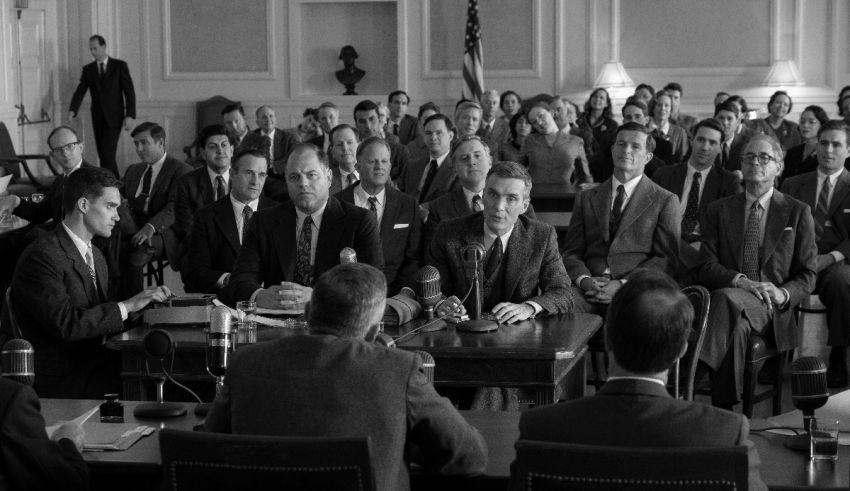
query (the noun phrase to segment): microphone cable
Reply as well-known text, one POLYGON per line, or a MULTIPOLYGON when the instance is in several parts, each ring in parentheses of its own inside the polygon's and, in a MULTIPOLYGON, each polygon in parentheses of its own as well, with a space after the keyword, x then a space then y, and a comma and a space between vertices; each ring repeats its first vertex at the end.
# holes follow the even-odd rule
MULTIPOLYGON (((198 403, 203 403, 200 397, 193 391, 173 378, 166 369, 164 363, 164 359, 159 359, 162 371, 166 379, 189 393, 196 399, 198 403)), ((173 372, 173 365, 175 356, 174 349, 171 354, 171 358, 170 363, 171 369, 173 372)), ((148 372, 150 372, 149 365, 148 368, 148 372)), ((147 365, 147 359, 145 364, 147 365)))
MULTIPOLYGON (((400 342, 419 334, 427 327, 428 327, 437 321, 441 321, 457 312, 471 294, 475 286, 475 281, 473 281, 470 286, 464 297, 452 311, 447 312, 440 316, 428 321, 406 333, 394 339, 396 345, 400 342)), ((474 279, 477 281, 477 269, 474 279)))

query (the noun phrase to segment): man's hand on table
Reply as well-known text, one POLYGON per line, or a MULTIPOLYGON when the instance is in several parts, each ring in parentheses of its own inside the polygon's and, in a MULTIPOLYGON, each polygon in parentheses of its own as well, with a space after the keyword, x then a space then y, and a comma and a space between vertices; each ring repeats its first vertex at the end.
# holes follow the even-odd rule
POLYGON ((502 324, 506 324, 518 322, 531 318, 535 313, 534 307, 527 303, 518 304, 507 302, 502 302, 493 307, 492 312, 498 323, 502 324))
POLYGON ((79 423, 69 421, 62 424, 56 429, 52 435, 51 439, 57 442, 62 439, 66 438, 73 442, 79 452, 83 452, 84 440, 84 431, 79 423))
POLYGON ((312 288, 295 283, 289 282, 283 282, 279 285, 275 285, 261 290, 257 293, 255 299, 258 308, 275 309, 302 309, 304 305, 309 301, 312 294, 312 288))
POLYGON ((139 293, 129 299, 122 302, 126 307, 128 312, 136 312, 142 309, 152 302, 162 302, 173 295, 168 287, 163 285, 163 286, 150 287, 139 293))

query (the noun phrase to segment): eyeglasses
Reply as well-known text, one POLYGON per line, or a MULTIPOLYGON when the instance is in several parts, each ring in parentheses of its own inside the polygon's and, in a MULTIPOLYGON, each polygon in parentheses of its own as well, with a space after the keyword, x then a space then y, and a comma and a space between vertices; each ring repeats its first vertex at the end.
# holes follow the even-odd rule
POLYGON ((765 153, 753 154, 755 153, 747 153, 741 156, 741 161, 744 163, 751 163, 756 160, 760 165, 764 166, 772 162, 778 162, 772 155, 765 153))
POLYGON ((49 150, 56 154, 69 153, 76 149, 82 142, 76 141, 77 142, 72 142, 58 147, 54 147, 49 150))

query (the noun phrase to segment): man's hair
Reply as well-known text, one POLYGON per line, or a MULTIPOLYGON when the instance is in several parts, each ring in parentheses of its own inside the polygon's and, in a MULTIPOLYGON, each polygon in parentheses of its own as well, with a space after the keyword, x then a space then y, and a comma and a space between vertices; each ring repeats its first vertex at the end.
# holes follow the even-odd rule
POLYGON ((841 97, 838 101, 839 111, 839 115, 841 116, 845 116, 844 112, 843 111, 843 105, 845 101, 850 100, 850 95, 845 95, 847 96, 841 97))
POLYGON ((763 134, 756 134, 748 141, 744 147, 744 153, 748 153, 751 146, 758 142, 762 141, 766 142, 770 145, 773 156, 776 160, 781 170, 783 166, 784 152, 780 143, 778 140, 769 135, 763 134))
POLYGON ((65 130, 70 132, 73 134, 77 141, 80 141, 79 135, 75 129, 69 126, 65 125, 59 125, 52 130, 49 134, 46 140, 49 146, 50 140, 60 131, 65 130))
POLYGON ((489 171, 488 171, 486 179, 488 179, 492 176, 495 176, 499 178, 511 178, 523 181, 525 190, 523 198, 528 200, 532 187, 532 179, 527 169, 523 166, 515 162, 507 161, 500 161, 493 163, 489 171))
POLYGON ((790 112, 793 107, 793 101, 790 95, 786 91, 780 90, 773 93, 769 99, 768 106, 770 106, 778 97, 783 96, 787 97, 789 99, 789 103, 788 112, 790 112))
POLYGON ((850 85, 845 85, 839 92, 839 96, 837 101, 838 109, 838 113, 840 116, 844 116, 842 107, 841 107, 843 102, 846 97, 848 97, 847 95, 843 95, 846 91, 850 90, 850 85))
POLYGON ((449 157, 452 162, 454 162, 454 154, 462 144, 471 141, 478 141, 482 145, 487 156, 490 157, 491 153, 489 147, 483 140, 480 136, 476 135, 468 135, 457 138, 452 141, 450 146, 449 157))
POLYGON ((735 102, 740 105, 741 113, 744 114, 749 112, 749 109, 745 99, 741 95, 734 94, 729 96, 729 98, 725 102, 735 102))
POLYGON ((318 110, 317 108, 313 108, 307 107, 302 114, 302 118, 303 117, 311 116, 317 119, 318 117, 318 110))
POLYGON ((683 91, 682 87, 679 83, 675 82, 671 82, 664 86, 663 90, 668 91, 677 91, 682 95, 683 95, 683 91))
POLYGON ((260 105, 255 112, 255 116, 259 116, 260 111, 265 108, 272 110, 272 112, 275 112, 273 108, 269 105, 260 105))
POLYGON ((97 41, 98 45, 102 46, 106 46, 106 41, 104 37, 98 34, 93 34, 89 39, 90 43, 92 41, 97 41))
POLYGON ((438 105, 430 101, 423 104, 419 107, 417 115, 417 119, 421 119, 423 113, 428 110, 432 110, 436 113, 440 113, 440 109, 438 105))
POLYGON ((463 101, 457 105, 455 112, 455 117, 457 117, 460 113, 470 109, 475 109, 482 113, 483 113, 483 110, 479 103, 472 101, 463 101))
POLYGON ((364 263, 349 263, 335 266, 320 276, 314 284, 307 315, 308 326, 311 331, 336 334, 340 336, 356 338, 363 337, 376 317, 379 322, 384 309, 387 287, 384 274, 376 268, 364 263))
POLYGON ((223 116, 234 111, 238 111, 244 118, 245 113, 242 104, 237 102, 238 103, 232 103, 227 105, 222 109, 220 114, 223 116))
POLYGON ((692 131, 692 133, 695 137, 699 129, 704 127, 713 130, 720 132, 720 142, 725 142, 727 136, 720 123, 715 119, 711 118, 707 118, 702 120, 695 125, 692 131))
POLYGON ((736 117, 740 117, 741 113, 738 105, 728 99, 727 100, 716 105, 714 112, 714 117, 717 117, 720 111, 727 111, 733 113, 736 117))
POLYGON ((683 350, 687 342, 695 312, 690 302, 670 277, 658 270, 638 269, 629 275, 629 281, 616 292, 609 306, 604 329, 606 346, 613 354, 618 365, 624 369, 637 374, 655 374, 670 368, 683 350))
POLYGON ((356 112, 366 111, 366 112, 375 110, 376 115, 380 116, 378 105, 374 101, 370 100, 361 100, 354 108, 352 114, 356 120, 356 112))
POLYGON ((715 98, 722 96, 726 96, 727 98, 731 95, 727 92, 723 91, 719 91, 715 94, 715 98))
POLYGON ((163 142, 165 140, 166 136, 165 130, 159 125, 155 123, 151 122, 143 122, 134 128, 131 133, 131 137, 134 137, 141 133, 145 132, 149 132, 152 139, 159 142, 163 142))
POLYGON ((330 130, 328 137, 329 137, 329 141, 333 142, 333 136, 338 132, 343 130, 348 129, 352 131, 355 137, 355 139, 359 141, 359 137, 356 128, 346 123, 341 123, 330 130))
POLYGON ((404 95, 406 99, 408 105, 410 102, 410 98, 408 94, 405 91, 401 90, 397 90, 390 93, 387 100, 388 103, 392 102, 393 98, 396 96, 400 95, 404 95))
POLYGON ((358 162, 363 152, 369 147, 373 145, 381 145, 385 147, 389 153, 391 150, 389 143, 384 139, 380 137, 374 136, 370 136, 361 142, 358 146, 356 152, 356 158, 358 162))
POLYGON ((241 169, 239 169, 240 160, 246 156, 250 156, 260 158, 266 163, 266 167, 268 170, 268 158, 263 151, 257 148, 253 147, 245 147, 239 149, 234 155, 231 160, 231 169, 235 172, 237 172, 241 169))
POLYGON ((120 182, 110 170, 98 167, 85 167, 84 165, 69 175, 65 181, 62 199, 62 203, 66 217, 72 213, 76 208, 76 203, 80 198, 85 197, 91 201, 95 200, 103 195, 103 190, 109 187, 120 188, 120 182))
POLYGON ((213 124, 204 127, 199 134, 197 140, 199 148, 203 149, 210 137, 219 135, 226 136, 232 146, 233 142, 224 125, 220 124, 213 124))
POLYGON ((815 117, 819 122, 822 125, 826 124, 829 120, 828 114, 826 112, 821 106, 815 105, 808 105, 800 114, 807 112, 807 111, 812 112, 815 117))
POLYGON ((438 113, 432 115, 427 118, 424 123, 423 127, 428 125, 432 121, 436 120, 440 120, 444 122, 446 127, 448 131, 453 132, 455 131, 454 124, 452 120, 447 116, 443 114, 438 112, 438 113))
POLYGON ((645 89, 654 97, 656 91, 655 91, 654 87, 650 85, 645 83, 641 83, 636 87, 635 92, 636 94, 640 89, 645 89))
POLYGON ((612 103, 610 95, 608 91, 604 88, 597 88, 592 91, 584 105, 584 112, 590 114, 592 110, 591 105, 591 100, 596 93, 601 91, 605 93, 607 102, 606 106, 603 110, 603 117, 612 117, 612 103))
POLYGON ((287 165, 294 158, 306 153, 314 153, 317 157, 320 163, 325 169, 329 169, 329 164, 327 156, 323 150, 315 145, 314 144, 305 142, 306 143, 299 143, 293 146, 287 158, 287 165))
POLYGON ((845 132, 846 138, 845 143, 850 144, 850 127, 842 120, 830 120, 823 124, 819 129, 817 135, 820 139, 821 134, 826 131, 841 131, 845 132))
POLYGON ((505 100, 508 96, 513 95, 517 100, 521 107, 522 102, 522 98, 515 91, 511 90, 508 90, 500 94, 499 108, 500 107, 501 109, 504 104, 505 100))
POLYGON ((634 131, 642 133, 646 136, 645 146, 647 152, 654 152, 655 148, 655 140, 651 131, 647 127, 636 122, 627 122, 618 127, 615 134, 615 143, 616 141, 616 137, 620 132, 627 131, 634 131))
POLYGON ((324 108, 328 108, 332 109, 338 113, 339 109, 337 105, 332 102, 327 101, 329 102, 323 102, 317 109, 317 111, 322 109, 324 108))
POLYGON ((644 117, 648 117, 648 108, 646 104, 641 100, 633 96, 631 96, 626 99, 621 111, 625 115, 625 109, 630 106, 633 106, 639 108, 644 116, 644 117))

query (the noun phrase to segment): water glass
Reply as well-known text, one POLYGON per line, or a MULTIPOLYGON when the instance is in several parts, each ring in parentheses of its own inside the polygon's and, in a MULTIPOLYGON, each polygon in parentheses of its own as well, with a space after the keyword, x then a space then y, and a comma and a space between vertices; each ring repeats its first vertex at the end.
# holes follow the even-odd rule
POLYGON ((839 422, 838 420, 826 418, 813 418, 811 422, 810 433, 811 438, 810 451, 810 456, 812 460, 829 460, 836 461, 838 457, 838 444, 839 422))
POLYGON ((238 330, 252 329, 256 329, 256 321, 252 318, 256 313, 257 308, 256 306, 256 302, 252 301, 240 301, 236 303, 237 317, 238 330))

